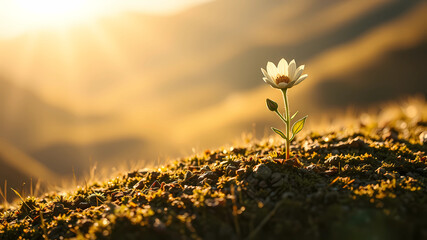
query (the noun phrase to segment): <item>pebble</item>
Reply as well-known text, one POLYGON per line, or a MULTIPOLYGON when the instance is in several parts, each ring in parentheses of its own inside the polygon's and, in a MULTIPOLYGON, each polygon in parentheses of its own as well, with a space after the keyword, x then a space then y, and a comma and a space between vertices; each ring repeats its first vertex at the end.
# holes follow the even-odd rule
POLYGON ((160 175, 160 174, 161 173, 157 172, 153 171, 155 172, 150 172, 149 175, 149 179, 153 180, 158 178, 160 175))
POLYGON ((258 185, 259 187, 263 188, 267 188, 268 186, 267 182, 263 180, 259 182, 258 185))
POLYGON ((253 170, 254 175, 256 178, 266 180, 271 176, 272 172, 270 168, 265 164, 257 164, 253 170))
POLYGON ((243 168, 241 168, 237 170, 236 173, 238 176, 244 175, 243 174, 247 171, 243 168))
POLYGON ((338 165, 340 161, 340 157, 336 155, 334 156, 329 157, 327 160, 326 159, 324 163, 327 165, 338 165))
POLYGON ((134 185, 133 188, 136 189, 143 189, 145 185, 145 183, 144 185, 145 179, 141 180, 134 185))
POLYGON ((92 206, 87 202, 80 202, 77 206, 77 208, 83 209, 83 210, 92 206))
POLYGON ((237 167, 230 165, 226 167, 226 171, 228 175, 229 173, 229 175, 233 176, 237 173, 236 172, 237 167))
POLYGON ((276 172, 275 174, 274 172, 271 176, 271 182, 274 183, 278 182, 282 177, 281 174, 276 172))
POLYGON ((311 143, 305 142, 303 146, 304 150, 307 152, 311 151, 315 151, 319 149, 320 149, 320 144, 317 142, 311 143))
POLYGON ((341 148, 363 148, 367 146, 367 145, 364 140, 363 140, 358 137, 355 138, 349 141, 345 142, 340 142, 332 146, 332 147, 341 148))
POLYGON ((290 199, 294 198, 295 194, 291 192, 284 192, 282 195, 282 199, 290 199))
POLYGON ((203 181, 205 179, 216 180, 217 176, 214 172, 210 171, 208 171, 199 176, 198 180, 201 181, 203 181))
POLYGON ((247 178, 248 183, 252 185, 257 185, 259 181, 259 180, 255 178, 251 175, 247 178))
POLYGON ((203 172, 211 171, 211 169, 208 165, 204 165, 206 166, 203 166, 200 170, 203 172))
POLYGON ((279 179, 278 181, 273 184, 272 183, 272 187, 279 187, 283 186, 285 182, 283 178, 279 179))
POLYGON ((386 170, 382 167, 377 168, 375 171, 378 175, 379 174, 384 175, 386 172, 386 170))
POLYGON ((314 164, 311 164, 305 168, 310 171, 314 171, 316 169, 316 165, 314 164))
POLYGON ((184 180, 186 180, 193 176, 192 172, 188 170, 187 170, 186 174, 185 172, 184 180))
POLYGON ((60 203, 56 203, 53 210, 53 215, 58 216, 60 214, 64 214, 68 212, 69 211, 65 209, 63 204, 60 203))
POLYGON ((349 143, 350 147, 357 148, 361 148, 366 147, 367 144, 366 144, 364 140, 363 140, 358 137, 356 137, 356 138, 350 141, 349 143))
POLYGON ((166 226, 160 219, 156 218, 153 224, 154 229, 158 231, 164 231, 166 230, 166 226))
POLYGON ((351 168, 349 164, 347 164, 343 167, 343 171, 347 171, 351 168))
POLYGON ((419 136, 421 146, 422 145, 426 145, 427 143, 427 131, 422 132, 419 136))
POLYGON ((384 174, 385 177, 389 179, 392 179, 396 177, 393 173, 388 172, 384 174))
POLYGON ((396 130, 388 128, 385 128, 383 132, 383 138, 387 140, 398 140, 398 132, 396 130))

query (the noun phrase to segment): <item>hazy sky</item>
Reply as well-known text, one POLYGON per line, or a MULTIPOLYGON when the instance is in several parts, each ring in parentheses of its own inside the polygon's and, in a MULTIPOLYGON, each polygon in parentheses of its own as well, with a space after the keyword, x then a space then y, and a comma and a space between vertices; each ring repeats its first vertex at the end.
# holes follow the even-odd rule
POLYGON ((81 24, 97 18, 103 16, 129 11, 144 12, 154 14, 170 14, 210 0, 128 0, 124 1, 114 0, 53 0, 0 0, 0 38, 13 37, 26 32, 39 29, 62 28, 75 24, 81 24))

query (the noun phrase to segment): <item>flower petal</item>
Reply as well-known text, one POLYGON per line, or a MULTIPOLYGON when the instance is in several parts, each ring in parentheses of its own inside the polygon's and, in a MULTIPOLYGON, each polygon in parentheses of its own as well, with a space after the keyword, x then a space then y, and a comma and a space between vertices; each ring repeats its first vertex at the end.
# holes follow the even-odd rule
POLYGON ((261 70, 264 76, 267 77, 268 75, 268 74, 265 69, 261 68, 261 70))
POLYGON ((277 86, 276 83, 273 82, 270 78, 266 77, 264 77, 263 80, 267 83, 271 85, 277 86))
POLYGON ((283 58, 279 61, 278 65, 277 70, 278 68, 278 74, 283 75, 287 74, 285 72, 285 71, 287 72, 288 65, 287 61, 283 58))
POLYGON ((305 65, 303 65, 299 66, 296 70, 295 75, 293 78, 293 79, 298 80, 300 76, 301 76, 303 71, 305 67, 305 65))
POLYGON ((308 74, 305 74, 303 75, 296 81, 294 85, 298 85, 300 83, 308 77, 308 74))
POLYGON ((267 65, 267 71, 271 78, 275 78, 277 75, 278 74, 277 69, 274 63, 270 62, 268 62, 267 65))
POLYGON ((261 69, 261 70, 263 73, 265 77, 266 78, 271 82, 275 84, 275 83, 270 75, 262 68, 261 69))
POLYGON ((288 83, 288 88, 290 88, 294 86, 295 85, 297 85, 295 83, 297 82, 295 80, 288 83))
POLYGON ((295 60, 292 60, 289 64, 288 71, 288 75, 287 75, 290 79, 291 81, 294 80, 293 78, 295 74, 296 67, 296 63, 295 60))

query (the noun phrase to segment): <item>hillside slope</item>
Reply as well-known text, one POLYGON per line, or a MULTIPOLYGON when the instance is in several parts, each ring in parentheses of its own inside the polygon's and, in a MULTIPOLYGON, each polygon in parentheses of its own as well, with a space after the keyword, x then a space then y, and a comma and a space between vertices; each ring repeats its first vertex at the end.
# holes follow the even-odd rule
MULTIPOLYGON (((295 58, 298 64, 305 64, 309 79, 290 95, 292 106, 313 117, 322 117, 326 109, 337 108, 343 111, 349 106, 356 105, 361 107, 414 94, 427 96, 427 72, 424 68, 427 42, 426 18, 427 3, 421 0, 405 1, 372 0, 360 1, 330 1, 326 3, 313 0, 290 1, 274 0, 239 1, 216 0, 170 16, 149 16, 139 13, 125 13, 119 16, 107 17, 91 24, 78 26, 58 32, 34 32, 11 39, 0 39, 0 137, 48 168, 68 178, 74 174, 81 179, 95 162, 107 169, 116 168, 116 162, 135 159, 148 163, 189 153, 193 147, 202 149, 208 146, 217 146, 240 137, 241 133, 255 130, 258 137, 263 136, 266 123, 274 121, 275 116, 261 113, 265 110, 264 101, 267 96, 273 98, 275 93, 262 80, 260 69, 269 61, 277 62, 281 58, 295 58)), ((4 161, 0 161, 0 176, 13 167, 4 161)), ((15 182, 14 188, 22 186, 23 182, 15 182)))
POLYGON ((156 169, 134 171, 103 182, 95 182, 68 193, 49 193, 40 198, 28 197, 15 208, 1 208, 0 221, 0 239, 16 239, 20 236, 24 238, 41 239, 46 236, 50 239, 70 238, 85 239, 214 239, 271 239, 286 236, 291 239, 426 239, 427 189, 427 125, 425 104, 420 110, 412 106, 386 108, 382 117, 364 116, 358 124, 349 125, 345 130, 320 133, 313 132, 295 142, 292 146, 294 159, 283 161, 284 150, 282 142, 270 138, 244 146, 209 150, 194 156, 177 160, 165 166, 160 166, 156 169))

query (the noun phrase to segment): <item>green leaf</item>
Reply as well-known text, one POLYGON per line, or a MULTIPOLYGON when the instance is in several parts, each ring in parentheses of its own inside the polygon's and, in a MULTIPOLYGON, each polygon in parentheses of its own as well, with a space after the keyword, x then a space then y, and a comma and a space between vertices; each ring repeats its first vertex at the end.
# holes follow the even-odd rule
POLYGON ((292 131, 293 135, 294 136, 303 129, 306 119, 309 116, 306 116, 296 122, 294 124, 292 127, 292 131))
POLYGON ((291 118, 292 119, 297 115, 298 111, 296 112, 295 112, 291 118))
POLYGON ((278 129, 277 129, 273 127, 271 129, 276 133, 286 140, 287 140, 287 138, 283 132, 278 129))

